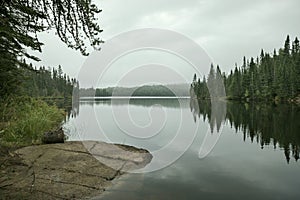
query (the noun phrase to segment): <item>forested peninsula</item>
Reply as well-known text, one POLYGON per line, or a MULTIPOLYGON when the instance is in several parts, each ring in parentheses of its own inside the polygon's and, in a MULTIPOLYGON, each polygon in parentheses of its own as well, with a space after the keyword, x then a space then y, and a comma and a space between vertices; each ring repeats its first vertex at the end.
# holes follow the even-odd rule
POLYGON ((210 71, 207 77, 197 78, 196 73, 194 76, 190 91, 192 96, 201 99, 209 99, 216 96, 221 93, 222 87, 219 83, 221 79, 225 88, 226 98, 230 100, 255 101, 259 102, 263 101, 290 102, 300 102, 300 54, 299 41, 297 37, 292 41, 288 35, 283 47, 278 50, 274 49, 274 53, 266 53, 262 48, 260 55, 256 58, 251 57, 250 60, 244 57, 242 66, 235 66, 234 70, 231 70, 229 74, 222 72, 219 65, 215 68, 213 64, 211 66, 210 71), (213 89, 209 91, 207 85, 210 85, 213 89))

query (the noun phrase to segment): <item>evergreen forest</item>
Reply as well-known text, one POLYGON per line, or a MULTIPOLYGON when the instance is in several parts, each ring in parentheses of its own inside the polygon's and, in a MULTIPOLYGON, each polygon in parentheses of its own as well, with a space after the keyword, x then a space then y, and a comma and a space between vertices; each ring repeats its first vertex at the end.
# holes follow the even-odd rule
POLYGON ((255 58, 251 57, 250 59, 243 58, 243 62, 242 66, 235 66, 234 70, 231 70, 229 74, 222 72, 218 64, 216 68, 212 63, 208 76, 201 79, 195 73, 191 87, 192 94, 197 96, 200 99, 208 99, 212 97, 222 97, 224 94, 221 89, 225 88, 226 96, 227 99, 236 100, 271 101, 275 100, 278 101, 290 101, 299 100, 300 88, 300 56, 299 39, 296 37, 292 42, 289 36, 287 36, 283 47, 278 50, 274 49, 273 53, 267 53, 262 48, 260 55, 255 58))

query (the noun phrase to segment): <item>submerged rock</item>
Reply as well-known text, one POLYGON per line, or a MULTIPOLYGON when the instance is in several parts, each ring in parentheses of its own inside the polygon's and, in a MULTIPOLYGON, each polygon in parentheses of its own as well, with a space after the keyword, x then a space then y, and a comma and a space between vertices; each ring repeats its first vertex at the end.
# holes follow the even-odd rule
POLYGON ((1 164, 0 179, 0 197, 7 199, 84 199, 101 194, 106 188, 110 186, 112 180, 130 170, 138 169, 142 168, 151 161, 152 156, 148 151, 125 145, 117 145, 100 142, 89 141, 87 142, 68 142, 56 144, 51 144, 32 146, 22 148, 15 151, 11 157, 19 162, 5 162, 1 164), (101 156, 104 160, 99 159, 101 156))

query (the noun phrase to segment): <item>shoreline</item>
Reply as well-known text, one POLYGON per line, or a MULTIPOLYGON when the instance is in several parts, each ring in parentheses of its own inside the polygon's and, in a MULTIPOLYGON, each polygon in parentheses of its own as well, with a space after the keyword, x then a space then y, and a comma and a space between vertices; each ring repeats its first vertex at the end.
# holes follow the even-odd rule
POLYGON ((217 101, 235 102, 240 103, 245 103, 266 104, 277 104, 275 105, 282 104, 289 104, 300 105, 300 97, 298 98, 291 99, 285 100, 274 100, 276 99, 269 100, 265 100, 251 99, 253 100, 241 99, 227 98, 211 99, 212 98, 206 99, 194 97, 189 98, 192 100, 205 101, 212 101, 210 100, 217 101))

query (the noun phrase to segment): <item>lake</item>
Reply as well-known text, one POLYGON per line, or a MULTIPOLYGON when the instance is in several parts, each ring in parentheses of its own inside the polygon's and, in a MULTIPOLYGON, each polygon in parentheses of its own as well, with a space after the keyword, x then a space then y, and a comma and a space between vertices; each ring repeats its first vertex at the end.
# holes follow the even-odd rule
POLYGON ((102 195, 100 199, 300 199, 300 169, 299 156, 300 134, 300 110, 299 106, 289 105, 248 104, 229 102, 203 102, 191 99, 145 99, 114 99, 82 100, 78 103, 65 127, 70 140, 98 140, 125 144, 147 149, 152 152, 154 156, 152 162, 145 169, 149 173, 135 173, 126 175, 113 182, 113 186, 102 195))

